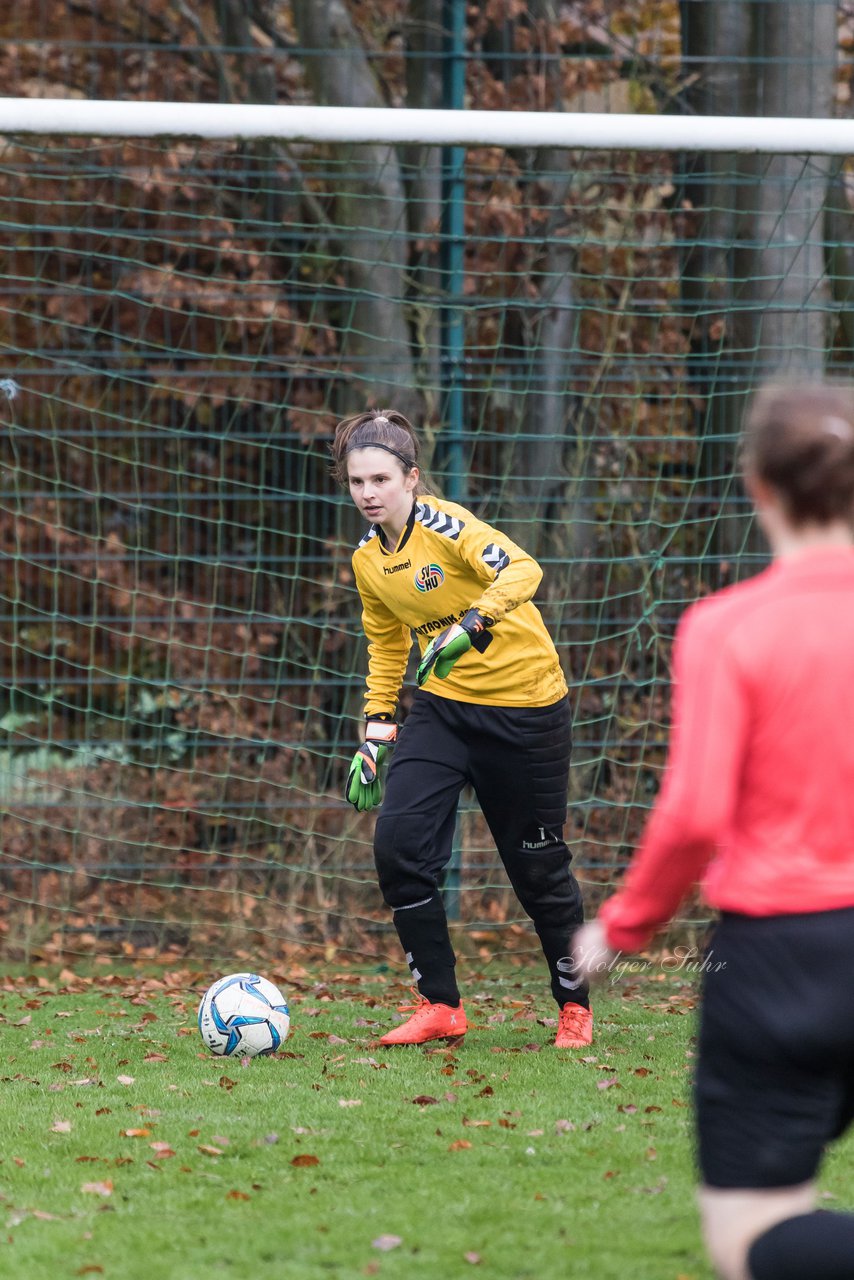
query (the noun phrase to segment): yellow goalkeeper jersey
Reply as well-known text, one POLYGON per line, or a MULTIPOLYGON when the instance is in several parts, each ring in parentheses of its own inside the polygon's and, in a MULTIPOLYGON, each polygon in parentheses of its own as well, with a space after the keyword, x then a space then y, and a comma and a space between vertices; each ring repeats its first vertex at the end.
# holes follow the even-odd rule
POLYGON ((368 642, 369 665, 365 708, 367 716, 394 712, 415 633, 422 654, 433 637, 460 620, 473 606, 494 620, 492 644, 482 654, 473 649, 462 656, 444 680, 432 674, 424 687, 433 694, 462 702, 509 707, 551 705, 568 692, 555 648, 537 608, 531 601, 543 575, 536 561, 508 538, 460 506, 429 494, 417 500, 396 549, 387 550, 376 525, 371 527, 353 554, 353 568, 363 607, 362 622, 368 642))

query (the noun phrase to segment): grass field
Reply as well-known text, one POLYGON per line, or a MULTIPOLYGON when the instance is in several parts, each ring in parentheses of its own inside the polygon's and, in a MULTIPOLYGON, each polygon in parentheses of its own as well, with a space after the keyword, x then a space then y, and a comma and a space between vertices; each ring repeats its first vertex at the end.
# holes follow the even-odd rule
MULTIPOLYGON (((591 1280, 708 1280, 693 1201, 688 1090, 693 1028, 691 987, 670 979, 610 988, 596 1000, 598 1036, 592 1051, 556 1052, 551 1047, 554 1013, 537 972, 496 979, 469 974, 464 981, 472 1030, 456 1050, 379 1050, 374 1041, 407 989, 377 974, 329 973, 325 984, 290 986, 294 1031, 277 1059, 214 1059, 204 1052, 194 1023, 198 994, 214 975, 190 973, 6 978, 0 996, 2 1051, 0 1276, 32 1280, 91 1275, 120 1280, 202 1280, 206 1276, 381 1277, 587 1278, 591 1280)), ((821 1185, 841 1200, 854 1181, 851 1144, 830 1161, 821 1185)))

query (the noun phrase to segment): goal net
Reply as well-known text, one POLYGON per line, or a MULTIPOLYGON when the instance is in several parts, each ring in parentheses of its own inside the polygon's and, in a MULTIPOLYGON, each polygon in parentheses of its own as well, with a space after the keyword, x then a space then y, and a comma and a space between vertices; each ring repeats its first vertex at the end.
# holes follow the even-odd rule
MULTIPOLYGON (((735 471, 734 443, 746 395, 766 375, 792 366, 816 373, 849 362, 854 326, 848 127, 793 121, 709 121, 394 111, 361 111, 0 102, 0 377, 1 688, 0 927, 7 956, 106 953, 251 957, 333 947, 380 957, 389 945, 370 852, 374 817, 356 814, 341 798, 347 764, 358 739, 366 655, 350 563, 360 519, 329 478, 328 445, 335 421, 368 405, 396 406, 423 426, 436 487, 523 543, 546 570, 538 601, 570 681, 575 721, 569 840, 590 903, 620 875, 655 795, 667 746, 669 643, 685 603, 764 564, 735 471)), ((477 947, 532 947, 476 806, 464 798, 447 902, 477 947)))

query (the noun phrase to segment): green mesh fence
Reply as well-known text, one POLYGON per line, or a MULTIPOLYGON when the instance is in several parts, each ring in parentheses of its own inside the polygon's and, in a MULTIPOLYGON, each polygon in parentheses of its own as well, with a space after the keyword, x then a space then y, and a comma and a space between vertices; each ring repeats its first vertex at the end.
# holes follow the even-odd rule
MULTIPOLYGON (((373 820, 345 806, 340 790, 358 730, 365 656, 349 559, 361 522, 328 477, 327 446, 335 420, 368 404, 397 405, 424 427, 436 485, 518 538, 546 568, 538 600, 570 680, 576 725, 569 838, 590 902, 620 874, 658 785, 668 733, 668 646, 684 604, 764 563, 734 471, 733 443, 748 388, 782 363, 815 370, 848 360, 852 272, 840 228, 849 218, 846 172, 817 157, 740 160, 626 152, 523 154, 483 148, 445 157, 436 149, 116 140, 6 139, 0 148, 0 539, 0 730, 0 923, 7 955, 36 956, 49 951, 274 955, 283 949, 340 946, 368 956, 387 949, 387 916, 375 887, 370 846, 373 820)), ((530 946, 481 817, 468 799, 460 816, 461 875, 450 904, 475 937, 530 946)))

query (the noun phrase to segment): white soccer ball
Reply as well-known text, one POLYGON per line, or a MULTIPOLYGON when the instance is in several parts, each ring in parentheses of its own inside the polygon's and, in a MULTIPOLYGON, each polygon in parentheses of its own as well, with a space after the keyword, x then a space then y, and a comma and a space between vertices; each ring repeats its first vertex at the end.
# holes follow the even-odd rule
POLYGON ((290 1023, 289 1008, 284 996, 273 983, 255 973, 238 973, 222 977, 207 990, 199 1006, 198 1025, 204 1044, 216 1055, 240 1055, 255 1056, 275 1053, 287 1038, 290 1023))

